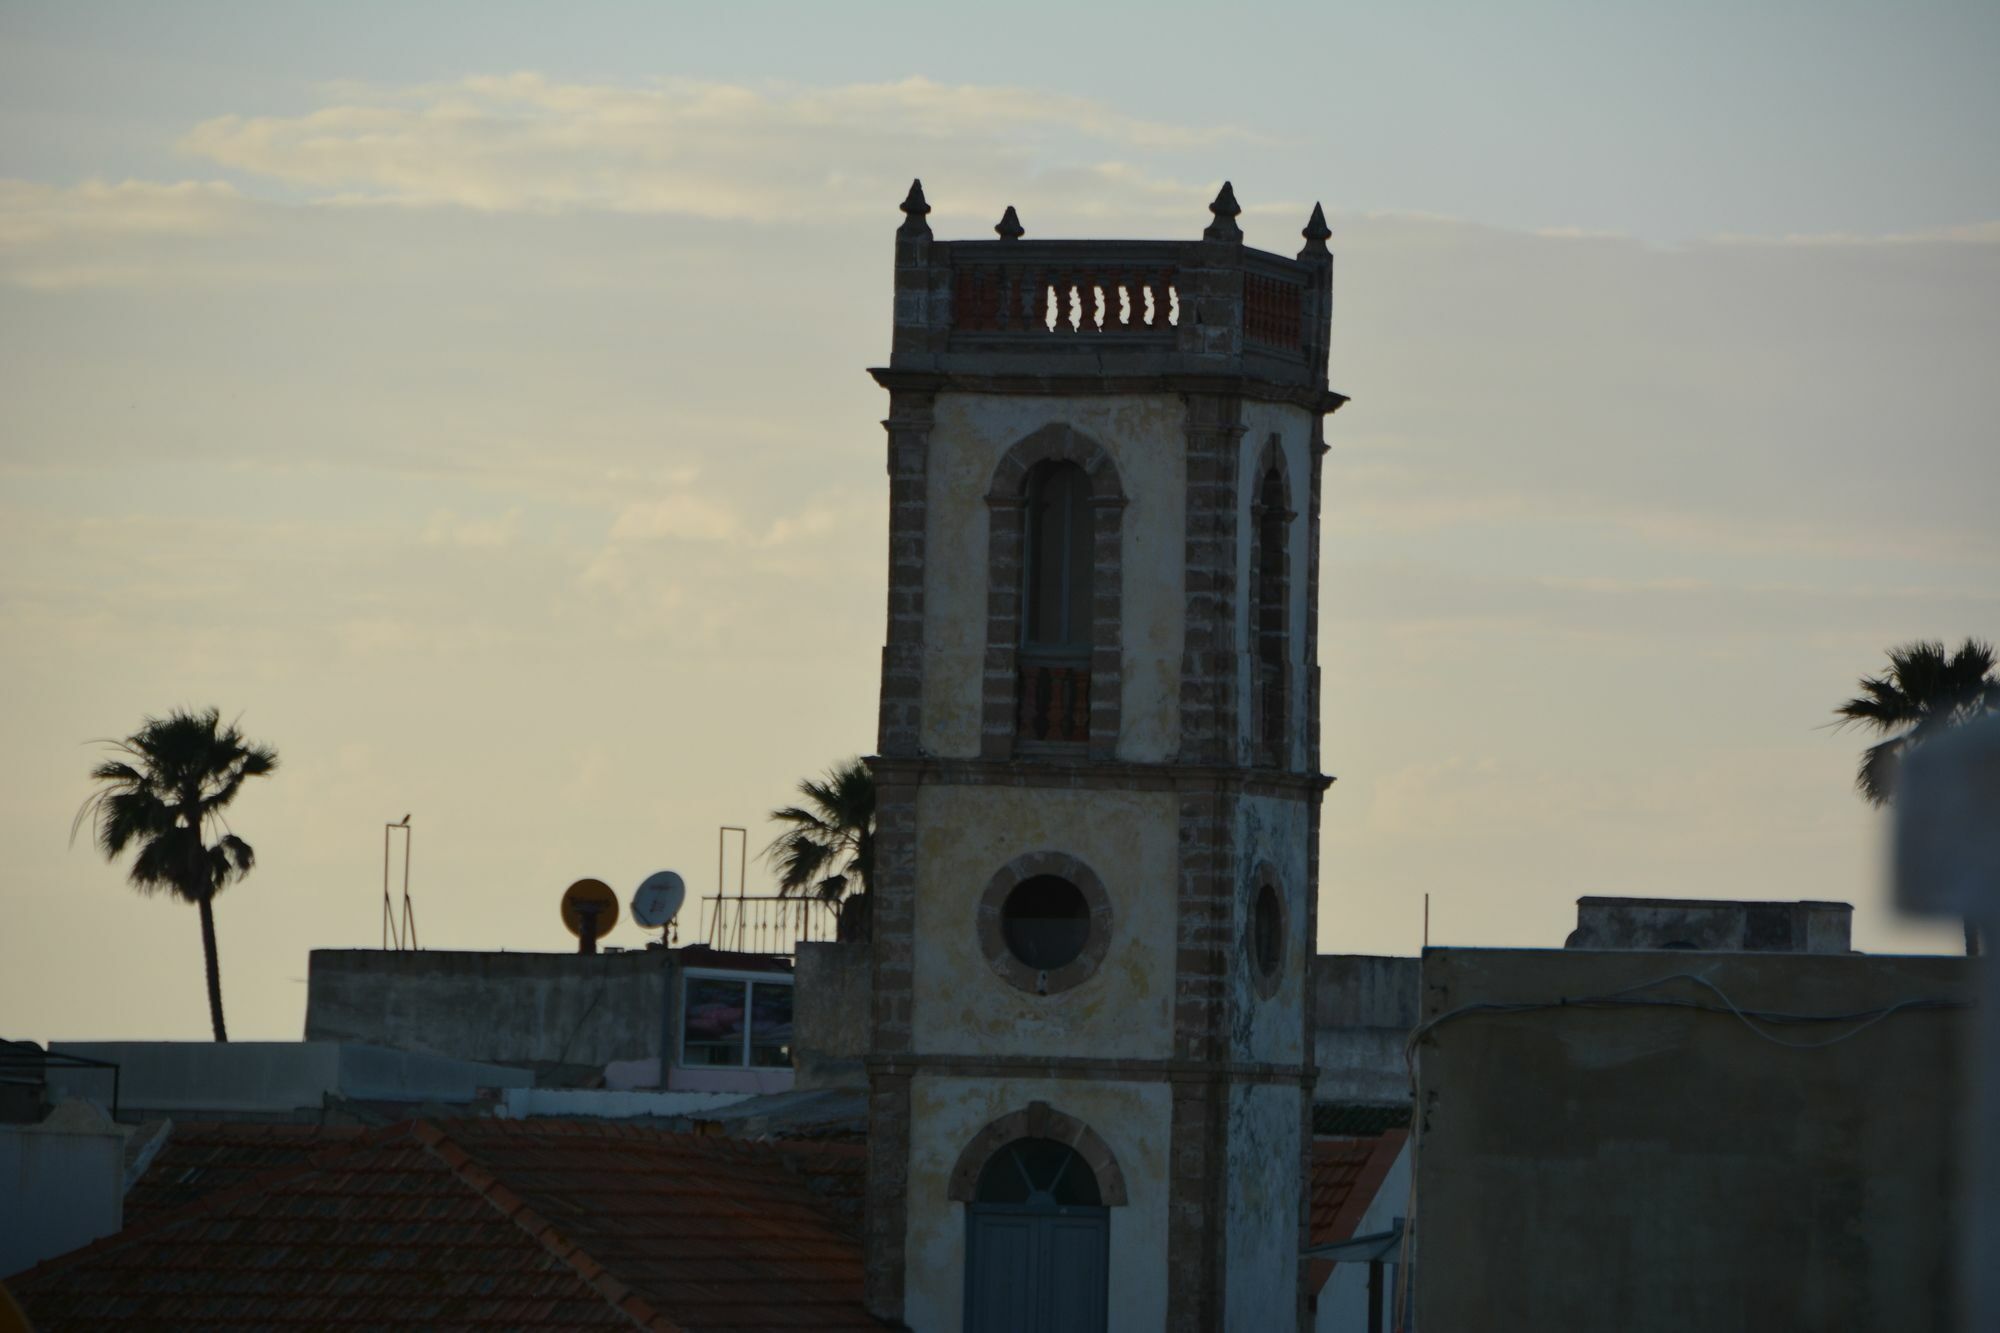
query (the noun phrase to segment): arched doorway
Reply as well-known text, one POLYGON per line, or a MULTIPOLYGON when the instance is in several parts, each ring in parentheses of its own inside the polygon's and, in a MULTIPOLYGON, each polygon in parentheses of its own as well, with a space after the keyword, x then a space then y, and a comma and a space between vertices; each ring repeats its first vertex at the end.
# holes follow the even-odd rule
POLYGON ((968 1333, 1102 1333, 1106 1329, 1109 1211, 1095 1172, 1081 1154, 1068 1145, 1049 1138, 1020 1137, 1002 1145, 986 1160, 967 1210, 965 1327, 968 1333))

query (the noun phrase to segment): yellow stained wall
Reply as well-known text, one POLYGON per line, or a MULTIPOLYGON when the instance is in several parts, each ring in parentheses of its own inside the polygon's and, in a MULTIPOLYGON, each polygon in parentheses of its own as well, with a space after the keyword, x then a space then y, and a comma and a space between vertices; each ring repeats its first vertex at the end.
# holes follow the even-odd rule
POLYGON ((1123 622, 1120 759, 1143 762, 1171 759, 1178 745, 1179 678, 1184 626, 1185 407, 1173 394, 1061 397, 944 393, 936 398, 926 480, 925 637, 922 745, 929 754, 973 758, 979 753, 982 681, 988 606, 987 563, 989 512, 985 499, 1000 459, 1016 442, 1051 423, 1063 422, 1098 442, 1114 460, 1128 502, 1122 521, 1123 622))
POLYGON ((930 784, 918 789, 918 863, 915 922, 913 1037, 918 1052, 1168 1058, 1172 1052, 1178 805, 1171 792, 1085 791, 930 784), (984 958, 977 932, 977 906, 994 873, 1020 855, 1043 850, 1061 851, 1084 861, 1101 879, 1112 907, 1111 944, 1097 972, 1079 986, 1047 997, 1028 994, 1002 979, 984 958))
MULTIPOLYGON (((1168 1084, 1108 1081, 964 1078, 922 1074, 913 1079, 911 1094, 911 1149, 907 1190, 905 1321, 924 1333, 955 1333, 963 1327, 965 1206, 947 1198, 949 1176, 966 1144, 994 1120, 1038 1100, 1091 1126, 1110 1148, 1126 1184, 1128 1204, 1109 1210, 1109 1329, 1114 1333, 1155 1333, 1165 1325, 1167 1287, 1167 1203, 1172 1097, 1168 1084)), ((1291 1153, 1296 1177, 1296 1142, 1291 1153)))

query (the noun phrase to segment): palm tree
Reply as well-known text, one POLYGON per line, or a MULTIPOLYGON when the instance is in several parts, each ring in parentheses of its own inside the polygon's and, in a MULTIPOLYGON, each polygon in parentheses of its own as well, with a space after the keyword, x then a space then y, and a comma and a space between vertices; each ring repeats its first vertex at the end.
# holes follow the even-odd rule
POLYGON ((254 849, 228 829, 223 812, 248 778, 270 774, 278 764, 275 750, 247 742, 234 724, 222 726, 216 708, 198 712, 175 710, 163 718, 147 717, 139 730, 123 740, 104 742, 124 756, 99 763, 89 776, 101 786, 82 804, 72 825, 71 841, 86 823, 92 824, 96 844, 109 861, 131 848, 136 849, 127 879, 141 894, 165 890, 199 907, 214 1040, 227 1042, 211 901, 227 883, 244 878, 254 865, 254 849), (221 832, 214 844, 206 840, 211 829, 221 832))
POLYGON ((810 894, 840 907, 840 938, 852 939, 864 935, 874 871, 875 791, 872 774, 859 758, 832 767, 822 778, 801 780, 798 788, 805 804, 773 810, 769 817, 786 828, 765 848, 764 856, 778 865, 781 895, 810 894))
MULTIPOLYGON (((1995 650, 1991 644, 1968 637, 1956 652, 1948 653, 1944 642, 1922 640, 1889 649, 1889 670, 1881 676, 1861 678, 1861 694, 1835 708, 1839 726, 1858 724, 1886 737, 1864 751, 1858 767, 1855 785, 1873 806, 1885 806, 1894 799, 1901 761, 1913 749, 1947 730, 2000 711, 2000 679, 1994 678, 1995 650)), ((1968 921, 1965 928, 1968 954, 1979 952, 1975 927, 1968 921)))

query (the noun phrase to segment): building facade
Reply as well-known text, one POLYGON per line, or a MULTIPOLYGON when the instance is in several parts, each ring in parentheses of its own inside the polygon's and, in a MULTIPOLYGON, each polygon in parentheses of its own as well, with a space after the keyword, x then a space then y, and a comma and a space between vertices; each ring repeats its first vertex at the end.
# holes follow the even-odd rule
POLYGON ((1297 1328, 1313 1059, 1307 968, 1313 955, 1320 776, 1316 605, 1323 418, 1344 402, 1326 383, 1332 261, 1318 208, 1296 260, 1246 248, 1227 184, 1199 241, 1028 241, 1011 207, 990 241, 935 241, 920 186, 913 185, 897 237, 893 356, 874 376, 889 393, 890 570, 881 698, 869 1079, 868 1298, 874 1312, 924 1330, 1297 1328))

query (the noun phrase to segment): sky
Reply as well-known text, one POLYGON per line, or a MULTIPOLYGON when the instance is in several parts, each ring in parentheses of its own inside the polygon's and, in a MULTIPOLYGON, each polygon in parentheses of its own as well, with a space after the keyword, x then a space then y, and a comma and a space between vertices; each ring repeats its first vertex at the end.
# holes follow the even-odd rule
POLYGON ((1898 918, 1881 884, 1885 824, 1851 790, 1861 737, 1826 724, 1892 643, 2000 635, 2000 471, 1989 398, 2000 316, 2000 7, 1966 5, 1058 5, 0 4, 0 750, 0 1036, 206 1038, 197 914, 138 894, 69 829, 102 739, 176 705, 216 705, 282 758, 230 811, 259 864, 215 912, 232 1037, 300 1036, 310 949, 379 945, 383 823, 413 814, 412 885, 421 942, 432 948, 568 949, 558 895, 585 874, 625 892, 662 867, 713 893, 719 825, 747 825, 754 854, 798 779, 872 746, 885 571, 884 396, 864 372, 887 359, 895 204, 921 175, 939 236, 983 236, 1011 202, 1033 237, 1195 237, 1219 182, 1233 179, 1250 245, 1291 254, 1314 201, 1326 203, 1337 257, 1331 381, 1353 401, 1329 422, 1322 561, 1325 802, 1319 947, 1402 954, 1433 944, 1558 946, 1584 894, 1849 900, 1865 950, 1955 950, 1957 929, 1898 918))

